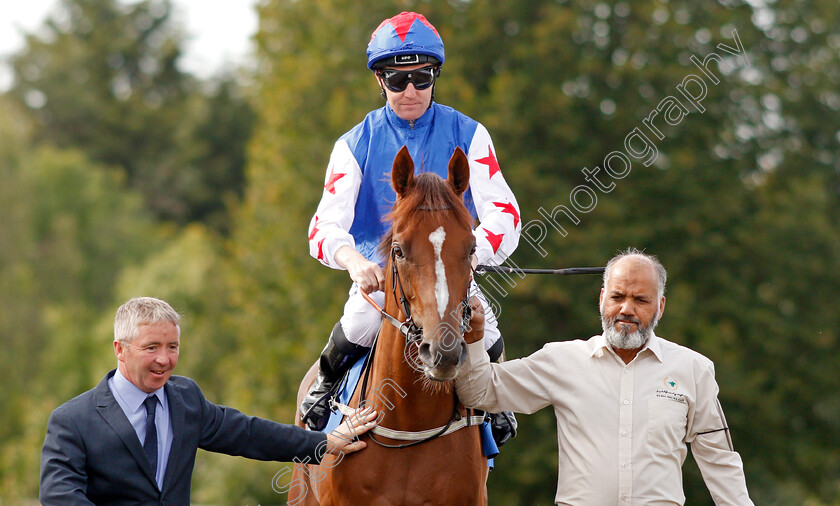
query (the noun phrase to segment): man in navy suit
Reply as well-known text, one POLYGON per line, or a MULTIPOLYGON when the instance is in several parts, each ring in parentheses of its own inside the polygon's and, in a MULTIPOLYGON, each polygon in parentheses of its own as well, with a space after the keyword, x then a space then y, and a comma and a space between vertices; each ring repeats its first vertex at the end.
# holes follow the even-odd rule
POLYGON ((180 316, 165 301, 143 297, 130 300, 117 310, 113 345, 119 364, 95 388, 61 405, 50 416, 41 458, 40 497, 43 504, 189 504, 191 480, 197 448, 260 460, 321 462, 328 453, 334 466, 346 454, 366 447, 355 437, 374 427, 375 411, 358 412, 329 435, 246 415, 232 408, 216 405, 206 400, 197 384, 189 378, 171 375, 178 361, 180 340, 180 316))

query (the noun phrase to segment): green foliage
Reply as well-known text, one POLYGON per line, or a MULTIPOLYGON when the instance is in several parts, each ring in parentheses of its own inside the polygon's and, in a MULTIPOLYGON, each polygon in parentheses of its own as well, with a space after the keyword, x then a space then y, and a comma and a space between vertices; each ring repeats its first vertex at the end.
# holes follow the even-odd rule
POLYGON ((204 222, 214 229, 227 233, 230 226, 229 210, 242 196, 245 180, 246 147, 251 137, 255 114, 235 76, 227 76, 217 79, 199 96, 193 98, 196 106, 194 125, 189 133, 189 139, 185 139, 180 148, 187 146, 193 147, 195 151, 188 159, 184 160, 185 172, 191 176, 179 190, 180 196, 186 199, 189 210, 187 218, 204 222))
POLYGON ((37 488, 38 451, 49 412, 61 402, 88 388, 103 372, 96 357, 108 353, 108 340, 92 330, 100 311, 112 301, 114 283, 121 269, 143 257, 157 242, 157 230, 142 209, 139 197, 127 191, 118 172, 90 163, 81 153, 31 147, 24 127, 26 123, 5 100, 0 100, 0 106, 6 113, 0 119, 0 168, 4 183, 0 188, 5 217, 0 224, 0 331, 4 352, 0 357, 0 366, 6 373, 5 390, 13 393, 0 398, 0 410, 3 414, 0 436, 4 443, 0 456, 0 497, 32 496, 37 488))
POLYGON ((90 159, 124 169, 130 185, 142 193, 147 206, 156 216, 182 223, 201 219, 222 229, 226 228, 225 202, 241 195, 244 169, 244 148, 250 134, 253 114, 232 77, 221 78, 214 86, 200 87, 194 78, 178 69, 183 36, 182 29, 171 20, 172 8, 169 0, 146 0, 127 5, 116 0, 63 0, 55 14, 36 34, 27 35, 25 48, 11 58, 16 78, 9 95, 29 110, 35 119, 37 139, 82 150, 90 159))

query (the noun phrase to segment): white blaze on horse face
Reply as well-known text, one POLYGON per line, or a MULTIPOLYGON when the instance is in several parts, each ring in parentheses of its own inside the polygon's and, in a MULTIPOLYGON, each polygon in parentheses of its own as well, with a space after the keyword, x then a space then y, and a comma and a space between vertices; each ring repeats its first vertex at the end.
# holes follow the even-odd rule
POLYGON ((443 319, 444 313, 448 303, 448 296, 449 296, 446 279, 445 267, 441 255, 443 243, 446 235, 443 225, 430 234, 429 239, 433 246, 435 254, 435 269, 436 277, 435 292, 438 311, 441 319, 443 319))

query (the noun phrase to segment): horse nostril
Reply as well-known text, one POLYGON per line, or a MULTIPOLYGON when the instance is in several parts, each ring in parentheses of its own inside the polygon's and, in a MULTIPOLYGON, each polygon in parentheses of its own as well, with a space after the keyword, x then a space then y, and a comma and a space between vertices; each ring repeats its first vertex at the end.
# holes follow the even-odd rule
POLYGON ((418 354, 422 364, 430 364, 432 356, 430 343, 421 343, 418 348, 418 354))
POLYGON ((462 365, 466 362, 468 353, 468 349, 465 341, 462 339, 460 342, 460 351, 459 355, 458 366, 462 365))

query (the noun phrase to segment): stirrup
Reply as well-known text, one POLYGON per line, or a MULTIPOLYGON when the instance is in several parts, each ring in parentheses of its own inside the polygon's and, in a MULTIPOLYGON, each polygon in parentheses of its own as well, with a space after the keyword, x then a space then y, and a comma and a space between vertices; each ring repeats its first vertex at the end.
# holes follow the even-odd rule
POLYGON ((330 406, 333 394, 332 390, 324 394, 309 406, 305 412, 301 412, 301 422, 303 423, 312 430, 319 431, 323 430, 326 426, 331 411, 330 406), (323 405, 324 411, 316 422, 316 415, 318 415, 316 408, 321 405, 323 405))

